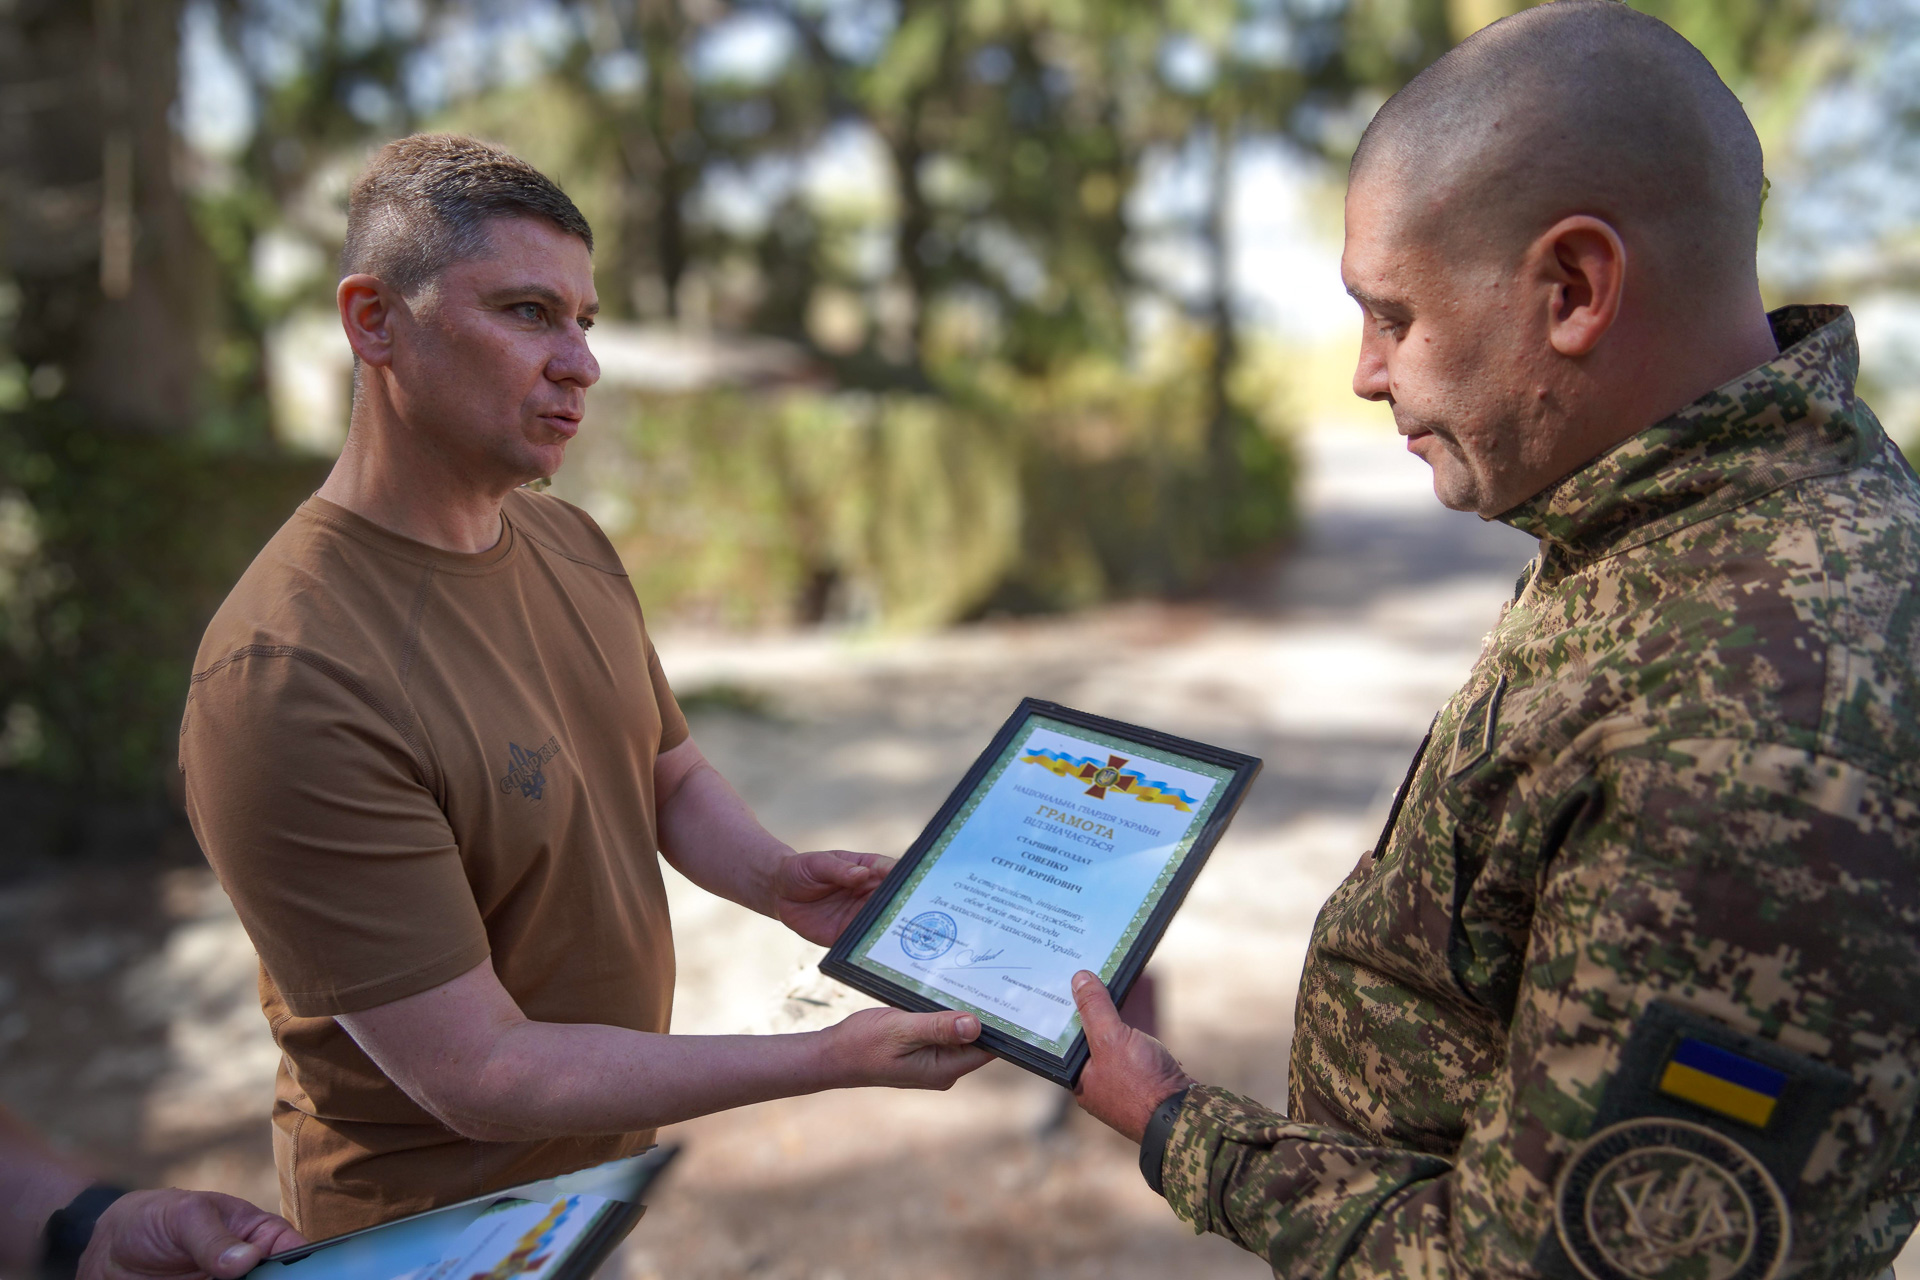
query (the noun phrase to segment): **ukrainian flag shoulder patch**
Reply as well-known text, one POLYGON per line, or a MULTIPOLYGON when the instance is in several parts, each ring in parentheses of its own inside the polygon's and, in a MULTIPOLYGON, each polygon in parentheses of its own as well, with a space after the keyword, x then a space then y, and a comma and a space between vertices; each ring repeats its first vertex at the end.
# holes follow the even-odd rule
POLYGON ((1657 1082, 1658 1091, 1758 1129, 1766 1129, 1789 1079, 1786 1074, 1753 1059, 1689 1036, 1680 1038, 1657 1082))
POLYGON ((1555 1183, 1555 1229, 1542 1237, 1533 1266, 1550 1280, 1671 1280, 1677 1277, 1771 1280, 1792 1250, 1795 1202, 1813 1151, 1839 1111, 1860 1093, 1850 1072, 1666 1000, 1654 999, 1636 1017, 1584 1137, 1577 1135, 1555 1183))

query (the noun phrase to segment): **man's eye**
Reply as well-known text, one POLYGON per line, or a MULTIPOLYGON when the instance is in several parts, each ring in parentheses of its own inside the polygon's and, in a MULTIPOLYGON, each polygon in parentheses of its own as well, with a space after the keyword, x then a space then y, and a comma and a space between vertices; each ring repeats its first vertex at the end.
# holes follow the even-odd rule
POLYGON ((595 321, 593 318, 582 318, 579 322, 580 326, 583 331, 590 330, 594 327, 595 321))
POLYGON ((542 318, 542 310, 539 304, 528 302, 515 305, 514 311, 525 318, 536 321, 542 318))

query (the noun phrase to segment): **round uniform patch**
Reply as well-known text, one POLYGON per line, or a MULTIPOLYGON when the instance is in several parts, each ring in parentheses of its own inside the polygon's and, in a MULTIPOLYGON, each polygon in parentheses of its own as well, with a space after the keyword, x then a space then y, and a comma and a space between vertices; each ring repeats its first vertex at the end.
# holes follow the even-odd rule
POLYGON ((1773 1280, 1791 1248, 1791 1227, 1784 1197, 1768 1170, 1739 1144, 1704 1126, 1677 1120, 1649 1118, 1618 1123, 1592 1136, 1571 1158, 1560 1178, 1556 1196, 1557 1228, 1566 1253, 1589 1280, 1773 1280))

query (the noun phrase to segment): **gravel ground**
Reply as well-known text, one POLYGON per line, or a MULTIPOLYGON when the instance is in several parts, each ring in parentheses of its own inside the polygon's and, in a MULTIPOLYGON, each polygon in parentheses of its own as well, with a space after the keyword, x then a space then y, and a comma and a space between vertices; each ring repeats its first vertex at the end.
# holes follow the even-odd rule
MULTIPOLYGON (((1267 767, 1153 960, 1162 1035, 1198 1078, 1281 1103, 1294 997, 1308 932, 1319 903, 1373 839, 1387 800, 1432 712, 1465 674, 1532 540, 1436 507, 1422 467, 1390 436, 1331 430, 1309 434, 1308 527, 1290 556, 1246 573, 1216 601, 1123 606, 1068 618, 980 624, 931 637, 879 640, 821 635, 749 638, 666 632, 657 639, 668 672, 691 706, 696 738, 775 832, 801 846, 901 851, 1021 696, 1035 695, 1262 755, 1267 767)), ((1060 1089, 998 1062, 941 1095, 864 1090, 775 1102, 678 1126, 665 1136, 686 1148, 608 1274, 636 1280, 803 1280, 1262 1277, 1267 1268, 1217 1238, 1194 1238, 1142 1184, 1130 1145, 1064 1106, 1060 1089)), ((252 950, 189 842, 175 842, 141 870, 89 868, 0 890, 0 1099, 123 1175, 275 1199, 266 1114, 276 1056, 257 1008, 252 950)), ((680 967, 674 1029, 688 1033, 817 1027, 866 1002, 814 973, 820 950, 669 875, 680 967)))

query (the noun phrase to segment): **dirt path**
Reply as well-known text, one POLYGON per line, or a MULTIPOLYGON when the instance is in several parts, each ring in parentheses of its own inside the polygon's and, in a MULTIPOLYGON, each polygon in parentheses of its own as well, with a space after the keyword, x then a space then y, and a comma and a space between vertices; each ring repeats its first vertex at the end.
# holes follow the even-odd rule
MULTIPOLYGON (((901 850, 1019 698, 1027 693, 1256 753, 1267 768, 1155 957, 1164 1036, 1199 1078, 1282 1102, 1294 996, 1308 931, 1321 900, 1373 838, 1383 807, 1430 715, 1465 673, 1532 540, 1443 511, 1433 503, 1423 467, 1386 440, 1333 432, 1310 437, 1309 521, 1302 548, 1273 570, 1239 583, 1231 603, 1117 608, 1071 619, 991 625, 907 642, 859 646, 833 640, 743 642, 668 633, 659 647, 677 686, 764 708, 764 713, 698 712, 696 736, 777 833, 803 846, 901 850)), ((1060 1090, 998 1062, 941 1096, 864 1091, 777 1103, 677 1127, 688 1153, 626 1250, 629 1277, 1060 1277, 1263 1276, 1267 1268, 1219 1239, 1195 1239, 1141 1183, 1130 1146, 1073 1111, 1060 1126, 1060 1090)), ((843 994, 830 1008, 768 999, 777 982, 817 1000, 834 989, 806 972, 819 953, 763 920, 676 883, 673 891, 681 969, 675 1028, 690 1032, 814 1025, 859 1002, 843 994)))

